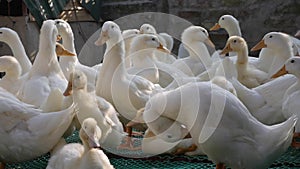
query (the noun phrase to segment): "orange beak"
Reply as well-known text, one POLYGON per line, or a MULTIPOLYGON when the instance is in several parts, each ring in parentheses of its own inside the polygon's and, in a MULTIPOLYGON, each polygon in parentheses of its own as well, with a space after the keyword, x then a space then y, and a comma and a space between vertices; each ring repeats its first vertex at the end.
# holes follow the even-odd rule
POLYGON ((64 96, 68 96, 72 94, 72 82, 71 81, 73 80, 69 80, 68 85, 64 93, 63 94, 64 96))
POLYGON ((158 48, 157 46, 157 49, 165 53, 168 53, 169 55, 170 52, 166 47, 161 44, 160 44, 158 48))
POLYGON ((75 56, 77 55, 73 53, 64 48, 63 45, 59 44, 61 43, 56 43, 56 50, 55 48, 57 56, 75 56))
POLYGON ((286 69, 285 64, 277 73, 272 76, 272 78, 276 78, 282 76, 289 73, 288 72, 286 69))
POLYGON ((230 44, 227 44, 223 50, 221 51, 220 55, 224 55, 232 51, 233 51, 231 47, 230 48, 230 44))
POLYGON ((57 43, 59 40, 60 42, 62 38, 61 35, 57 35, 57 40, 56 38, 57 43))
POLYGON ((251 50, 251 51, 255 51, 259 50, 263 48, 266 48, 267 46, 264 42, 264 40, 262 40, 254 46, 251 50))
POLYGON ((222 27, 217 23, 212 27, 211 26, 210 31, 218 30, 222 27))

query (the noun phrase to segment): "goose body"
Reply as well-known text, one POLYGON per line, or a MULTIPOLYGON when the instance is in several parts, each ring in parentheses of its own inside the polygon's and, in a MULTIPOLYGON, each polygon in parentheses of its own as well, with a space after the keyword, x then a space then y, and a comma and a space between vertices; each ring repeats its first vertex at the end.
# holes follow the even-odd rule
POLYGON ((0 88, 0 98, 1 110, 0 114, 1 118, 0 133, 2 139, 0 140, 1 144, 0 148, 1 152, 0 161, 3 162, 20 162, 34 159, 50 151, 56 144, 60 139, 70 124, 75 114, 73 105, 66 109, 61 111, 45 113, 39 109, 37 109, 32 106, 20 101, 16 97, 9 93, 4 89, 0 88))
POLYGON ((190 132, 193 139, 202 150, 214 163, 218 164, 222 163, 231 168, 267 168, 275 160, 286 151, 290 144, 292 139, 293 128, 297 119, 293 117, 284 122, 277 125, 267 126, 261 123, 253 117, 247 109, 234 95, 223 89, 209 82, 201 82, 197 83, 192 83, 179 87, 178 89, 153 96, 146 104, 143 117, 150 130, 156 127, 155 122, 161 118, 169 118, 185 125, 190 132))

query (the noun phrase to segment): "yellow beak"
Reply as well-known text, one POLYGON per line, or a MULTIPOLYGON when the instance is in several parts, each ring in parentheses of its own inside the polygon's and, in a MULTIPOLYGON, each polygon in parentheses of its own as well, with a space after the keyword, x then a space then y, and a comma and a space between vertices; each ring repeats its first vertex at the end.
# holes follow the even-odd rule
POLYGON ((77 55, 64 48, 64 46, 59 43, 56 43, 56 50, 55 48, 57 56, 75 56, 77 55))
POLYGON ((231 47, 230 48, 230 44, 227 44, 223 50, 221 51, 220 55, 224 55, 232 51, 233 51, 231 47))
POLYGON ((64 96, 68 96, 72 94, 72 82, 71 81, 73 80, 69 80, 68 85, 64 93, 63 94, 64 96))
POLYGON ((157 46, 157 49, 165 53, 168 53, 169 55, 170 52, 166 47, 161 44, 160 44, 158 48, 157 46))

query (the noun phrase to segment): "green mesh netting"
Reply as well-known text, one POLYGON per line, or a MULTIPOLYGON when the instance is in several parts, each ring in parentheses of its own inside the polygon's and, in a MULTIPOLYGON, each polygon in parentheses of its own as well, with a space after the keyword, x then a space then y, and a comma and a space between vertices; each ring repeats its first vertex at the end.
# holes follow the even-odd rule
MULTIPOLYGON (((111 164, 117 169, 136 169, 140 168, 147 169, 211 169, 216 167, 212 162, 208 160, 206 156, 193 156, 177 155, 178 156, 171 155, 161 155, 142 159, 130 158, 121 157, 107 151, 106 154, 110 160, 111 164)), ((300 169, 300 150, 293 148, 289 148, 287 152, 283 155, 268 168, 270 169, 300 169)), ((42 169, 46 168, 48 160, 50 157, 49 153, 41 157, 31 161, 21 163, 11 164, 7 164, 6 169, 42 169)), ((76 132, 71 136, 65 139, 69 143, 75 142, 79 142, 78 132, 76 132)), ((134 155, 142 152, 137 151, 133 152, 124 150, 118 154, 127 154, 134 153, 134 155)), ((108 150, 112 152, 117 150, 108 150)))

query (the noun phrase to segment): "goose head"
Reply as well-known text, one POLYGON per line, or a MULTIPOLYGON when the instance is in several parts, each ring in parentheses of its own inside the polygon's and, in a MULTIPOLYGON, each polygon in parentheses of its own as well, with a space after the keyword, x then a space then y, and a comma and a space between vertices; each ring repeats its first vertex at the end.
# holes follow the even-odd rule
POLYGON ((203 42, 210 46, 214 48, 215 47, 211 40, 210 41, 209 35, 206 29, 202 27, 198 26, 191 26, 184 30, 184 32, 182 34, 181 38, 184 45, 188 48, 190 47, 188 45, 199 42, 203 42))
POLYGON ((271 33, 267 33, 260 42, 255 45, 251 50, 251 51, 255 51, 264 48, 268 48, 276 51, 280 51, 283 48, 287 48, 285 49, 291 50, 291 54, 292 52, 292 43, 289 37, 290 36, 286 34, 281 32, 269 32, 271 33))
MULTIPOLYGON (((229 31, 235 28, 239 28, 239 23, 237 19, 231 15, 224 15, 219 18, 218 23, 216 23, 212 28, 211 26, 210 31, 215 30, 219 30, 217 29, 223 28, 229 33, 230 33, 229 31)), ((231 33, 233 34, 229 36, 236 35, 241 36, 240 30, 238 34, 238 32, 234 33, 231 33)))
POLYGON ((138 29, 127 29, 129 30, 124 30, 122 33, 123 38, 124 40, 129 39, 130 39, 137 36, 140 32, 138 29))
POLYGON ((71 37, 69 36, 73 37, 73 32, 71 26, 68 24, 69 23, 61 19, 57 19, 55 20, 56 26, 57 28, 59 33, 62 37, 63 40, 66 37, 71 37))
MULTIPOLYGON (((55 47, 58 34, 58 29, 57 31, 56 25, 54 20, 47 20, 45 21, 44 21, 40 30, 40 39, 42 42, 46 42, 52 46, 53 46, 53 48, 55 47)), ((39 43, 42 44, 44 43, 39 43)))
POLYGON ((86 146, 90 148, 99 148, 100 146, 99 142, 101 138, 102 134, 101 130, 97 125, 97 121, 93 118, 86 118, 81 125, 81 128, 79 134, 80 138, 85 146, 86 146))
POLYGON ((157 34, 156 29, 150 24, 144 23, 146 24, 143 24, 140 28, 140 33, 143 34, 157 34))
POLYGON ((13 30, 9 28, 3 27, 1 28, 0 29, 0 41, 10 44, 11 43, 13 43, 15 38, 18 37, 18 34, 13 30))
POLYGON ((95 41, 95 45, 100 46, 107 42, 110 43, 116 43, 120 41, 122 37, 121 30, 119 26, 115 23, 111 21, 106 21, 103 25, 101 30, 100 37, 95 41))
POLYGON ((293 74, 294 75, 298 77, 299 79, 300 77, 300 57, 293 57, 289 59, 288 59, 285 64, 286 71, 285 73, 293 74))
POLYGON ((80 89, 86 90, 87 88, 87 78, 85 74, 81 71, 79 70, 75 70, 75 71, 71 73, 69 79, 67 88, 64 93, 64 96, 68 96, 71 95, 73 90, 75 91, 82 90, 80 89))
MULTIPOLYGON (((131 52, 132 53, 136 52, 140 50, 152 49, 156 49, 166 53, 170 53, 170 52, 166 47, 161 44, 157 36, 156 35, 148 34, 143 34, 134 38, 132 42, 131 49, 130 48, 131 52)), ((150 50, 153 51, 155 50, 150 50)))
POLYGON ((12 73, 15 74, 16 77, 20 77, 22 72, 22 71, 21 67, 18 61, 15 57, 9 56, 1 56, 0 59, 0 72, 4 72, 12 74, 12 73))
POLYGON ((223 50, 222 50, 220 54, 223 55, 224 55, 230 52, 240 52, 246 50, 248 50, 247 44, 245 40, 243 40, 245 39, 239 36, 232 36, 228 38, 226 45, 223 50))

